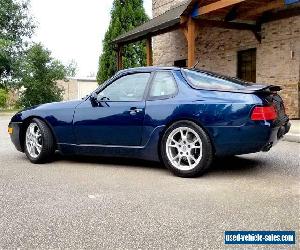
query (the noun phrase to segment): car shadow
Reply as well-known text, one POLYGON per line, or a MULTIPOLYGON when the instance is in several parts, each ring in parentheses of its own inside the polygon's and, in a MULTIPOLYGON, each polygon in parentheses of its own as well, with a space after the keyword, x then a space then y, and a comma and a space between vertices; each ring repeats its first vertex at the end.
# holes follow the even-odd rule
POLYGON ((259 160, 249 159, 242 156, 230 156, 226 157, 219 157, 214 160, 209 170, 209 172, 213 173, 218 172, 234 172, 238 173, 243 172, 254 172, 263 166, 263 162, 259 160))
MULTIPOLYGON (((146 161, 146 160, 127 158, 111 157, 89 156, 64 156, 58 153, 54 155, 53 161, 68 161, 82 163, 96 164, 107 165, 108 167, 112 165, 117 166, 125 166, 141 168, 160 169, 165 169, 165 166, 160 162, 146 161)), ((218 174, 232 172, 230 173, 254 172, 263 167, 264 163, 259 160, 256 160, 245 158, 242 156, 232 156, 228 157, 216 157, 211 166, 207 172, 211 174, 218 173, 218 174)))
POLYGON ((53 161, 61 161, 65 160, 69 161, 82 163, 97 164, 105 165, 126 166, 139 167, 143 167, 159 169, 165 169, 164 165, 160 162, 149 161, 138 159, 129 158, 113 157, 91 156, 79 156, 81 155, 66 156, 56 153, 53 159, 53 161))

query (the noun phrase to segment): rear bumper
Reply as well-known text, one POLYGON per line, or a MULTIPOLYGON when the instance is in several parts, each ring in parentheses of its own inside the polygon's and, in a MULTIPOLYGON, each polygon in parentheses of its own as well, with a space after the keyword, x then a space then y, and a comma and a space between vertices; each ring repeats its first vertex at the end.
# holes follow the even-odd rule
MULTIPOLYGON (((277 126, 275 131, 273 132, 276 133, 276 139, 277 141, 283 138, 283 136, 289 132, 291 125, 291 124, 288 119, 283 122, 282 122, 277 126)), ((275 135, 274 136, 275 138, 275 135)))
POLYGON ((291 127, 291 123, 289 122, 288 122, 279 128, 277 138, 280 139, 286 134, 288 133, 291 127))
POLYGON ((283 138, 283 136, 289 132, 291 125, 291 124, 288 120, 271 129, 270 138, 268 142, 267 141, 266 145, 260 150, 266 152, 270 150, 279 140, 283 138))
POLYGON ((213 142, 216 154, 220 156, 227 155, 237 155, 253 153, 270 150, 289 130, 291 125, 287 117, 284 120, 278 121, 275 123, 264 121, 251 122, 243 126, 237 127, 230 127, 226 126, 222 127, 209 127, 209 132, 213 142))
POLYGON ((22 133, 22 122, 11 122, 8 127, 11 128, 12 128, 12 133, 10 135, 11 140, 14 145, 18 151, 24 152, 23 151, 23 141, 20 139, 23 138, 22 133))

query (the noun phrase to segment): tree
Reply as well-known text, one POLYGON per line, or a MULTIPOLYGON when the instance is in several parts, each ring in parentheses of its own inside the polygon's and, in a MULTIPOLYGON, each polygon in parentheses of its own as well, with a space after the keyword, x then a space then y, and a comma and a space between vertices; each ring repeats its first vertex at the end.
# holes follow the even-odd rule
POLYGON ((57 80, 65 80, 69 73, 75 72, 71 63, 71 66, 64 66, 60 61, 56 60, 51 57, 51 53, 40 44, 33 44, 26 52, 21 65, 22 72, 20 72, 20 86, 23 86, 24 90, 20 98, 19 102, 20 106, 27 107, 43 103, 58 101, 62 100, 63 89, 57 86, 57 80))
POLYGON ((0 89, 0 108, 5 108, 7 103, 8 98, 8 94, 6 90, 2 89, 0 89))
MULTIPOLYGON (((148 18, 145 12, 143 5, 143 0, 114 0, 113 5, 111 12, 111 19, 109 27, 105 35, 103 42, 103 51, 100 57, 99 62, 99 69, 97 75, 97 79, 99 83, 102 83, 116 73, 117 69, 116 56, 116 52, 114 46, 112 42, 115 38, 124 33, 143 23, 148 20, 148 18)), ((143 66, 146 64, 146 57, 145 42, 137 42, 135 43, 124 46, 123 51, 123 64, 125 68, 143 66)))
POLYGON ((10 81, 14 74, 17 70, 20 62, 18 59, 21 57, 22 53, 26 47, 26 42, 31 36, 33 32, 34 28, 34 24, 32 19, 29 13, 29 1, 21 0, 0 0, 0 88, 7 88, 7 84, 12 81, 10 81))

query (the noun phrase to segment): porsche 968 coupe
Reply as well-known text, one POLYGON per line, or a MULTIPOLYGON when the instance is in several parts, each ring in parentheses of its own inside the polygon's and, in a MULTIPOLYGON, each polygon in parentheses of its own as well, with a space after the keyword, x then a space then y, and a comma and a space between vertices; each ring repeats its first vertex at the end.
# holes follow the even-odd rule
POLYGON ((43 104, 22 110, 12 117, 8 127, 11 139, 17 150, 24 152, 32 163, 43 163, 51 160, 56 150, 65 155, 79 155, 138 158, 153 161, 160 161, 177 176, 184 177, 192 177, 201 175, 207 170, 216 156, 240 155, 270 150, 289 130, 290 126, 289 119, 285 112, 284 103, 278 94, 280 87, 272 85, 260 85, 202 70, 171 67, 143 67, 124 70, 120 71, 88 96, 80 100, 43 104))

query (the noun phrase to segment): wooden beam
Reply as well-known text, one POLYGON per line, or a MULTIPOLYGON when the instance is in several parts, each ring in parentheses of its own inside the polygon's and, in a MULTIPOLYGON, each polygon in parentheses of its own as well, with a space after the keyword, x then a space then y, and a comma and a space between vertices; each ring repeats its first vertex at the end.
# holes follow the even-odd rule
POLYGON ((153 58, 152 43, 152 37, 147 37, 146 42, 146 48, 147 62, 147 66, 152 66, 153 64, 153 58))
POLYGON ((237 16, 238 7, 235 5, 235 7, 234 5, 226 15, 224 19, 224 21, 228 21, 235 20, 237 16))
POLYGON ((254 24, 252 24, 237 22, 230 22, 214 20, 201 19, 197 19, 196 22, 198 26, 203 27, 203 26, 210 27, 215 27, 227 29, 246 30, 254 30, 258 27, 254 24))
POLYGON ((187 24, 189 17, 187 16, 180 16, 180 29, 183 33, 187 41, 188 37, 187 24))
POLYGON ((258 42, 261 43, 261 38, 262 40, 261 35, 261 31, 257 30, 252 30, 255 37, 258 42))
POLYGON ((199 19, 197 19, 196 22, 198 26, 203 27, 215 27, 227 29, 246 30, 252 31, 255 36, 255 37, 260 44, 261 42, 261 25, 259 24, 252 24, 236 22, 230 22, 213 20, 199 19))
POLYGON ((248 1, 246 0, 219 0, 219 1, 200 7, 199 7, 197 11, 198 15, 199 16, 210 13, 211 12, 224 8, 237 4, 243 2, 248 1))
POLYGON ((260 15, 267 11, 268 11, 281 8, 285 6, 284 0, 275 0, 273 1, 256 8, 254 8, 248 11, 244 12, 238 13, 235 19, 244 19, 258 15, 260 15))
POLYGON ((190 68, 194 66, 195 62, 195 49, 196 29, 196 25, 195 21, 191 16, 188 21, 187 30, 187 34, 188 52, 188 67, 190 68))
POLYGON ((122 57, 123 49, 123 45, 121 45, 119 44, 117 48, 117 69, 119 70, 123 69, 123 61, 122 57))
POLYGON ((187 41, 188 39, 188 31, 186 26, 181 26, 181 28, 180 28, 184 35, 187 41))
POLYGON ((295 7, 291 8, 284 9, 282 10, 276 11, 276 13, 270 13, 266 12, 260 19, 260 22, 263 23, 269 22, 277 20, 279 20, 295 16, 299 16, 300 14, 300 4, 296 4, 295 7))
POLYGON ((183 16, 180 16, 180 24, 186 24, 188 22, 189 18, 189 17, 185 15, 181 15, 183 16))

